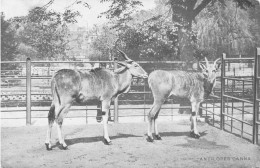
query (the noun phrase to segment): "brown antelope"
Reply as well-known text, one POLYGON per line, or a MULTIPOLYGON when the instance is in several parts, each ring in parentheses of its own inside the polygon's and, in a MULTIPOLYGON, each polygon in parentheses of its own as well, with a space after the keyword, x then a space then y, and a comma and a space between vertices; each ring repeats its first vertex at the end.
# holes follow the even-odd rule
POLYGON ((89 100, 96 99, 102 101, 102 113, 104 136, 104 143, 108 145, 111 144, 107 129, 108 115, 110 104, 119 94, 124 93, 129 91, 131 85, 132 77, 134 76, 143 78, 147 78, 148 76, 144 69, 137 63, 129 58, 127 56, 124 52, 118 50, 126 61, 118 62, 122 67, 114 71, 114 72, 110 70, 101 68, 91 70, 81 71, 74 70, 68 69, 61 69, 55 73, 52 79, 51 86, 53 98, 50 110, 49 111, 48 118, 49 126, 47 130, 47 137, 45 143, 47 150, 52 150, 51 141, 51 129, 55 120, 57 124, 59 142, 62 149, 67 149, 67 146, 64 140, 62 133, 62 126, 63 120, 70 108, 73 102, 85 103, 89 100))
POLYGON ((212 91, 216 83, 216 72, 220 67, 221 63, 217 64, 218 58, 213 64, 209 64, 207 58, 205 58, 206 65, 199 63, 201 70, 202 68, 202 73, 198 72, 188 72, 175 70, 175 71, 156 70, 152 72, 149 76, 148 81, 150 87, 154 98, 154 102, 149 112, 148 117, 149 124, 148 125, 148 133, 147 142, 153 142, 152 130, 152 126, 154 126, 155 140, 161 140, 157 127, 157 120, 160 109, 162 105, 167 98, 172 95, 188 98, 191 103, 192 111, 190 119, 191 121, 191 130, 190 135, 195 138, 199 138, 200 135, 197 129, 196 117, 199 110, 200 104, 212 91))

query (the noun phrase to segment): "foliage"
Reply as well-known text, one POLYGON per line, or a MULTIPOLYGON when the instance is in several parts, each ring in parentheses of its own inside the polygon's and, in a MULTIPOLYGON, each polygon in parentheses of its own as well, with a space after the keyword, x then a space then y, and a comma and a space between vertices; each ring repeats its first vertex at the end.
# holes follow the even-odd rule
MULTIPOLYGON (((115 31, 118 33, 112 38, 117 38, 116 43, 115 41, 114 46, 119 48, 123 50, 130 57, 135 60, 172 60, 176 59, 177 54, 176 47, 177 41, 175 33, 176 29, 172 28, 172 23, 169 24, 169 16, 166 21, 166 17, 161 17, 159 22, 154 22, 155 18, 151 18, 151 16, 167 11, 164 6, 159 4, 158 8, 150 11, 141 11, 133 13, 129 12, 128 21, 122 19, 122 13, 117 15, 109 10, 109 12, 101 13, 111 19, 112 29, 111 31, 115 31), (164 21, 168 23, 164 25, 164 21)), ((100 44, 101 43, 107 40, 99 40, 100 44)), ((100 47, 99 51, 103 50, 100 47)), ((113 5, 117 5, 115 2, 113 5)), ((125 11, 131 11, 130 9, 125 11)), ((133 6, 130 7, 132 10, 133 6)), ((94 46, 99 46, 95 44, 94 46)))
POLYGON ((117 39, 117 36, 115 31, 109 28, 109 26, 105 25, 101 27, 95 26, 91 32, 92 34, 96 35, 96 37, 91 46, 96 51, 90 56, 90 60, 105 60, 103 61, 113 60, 112 55, 114 55, 112 50, 114 47, 115 43, 117 39))
POLYGON ((242 55, 246 54, 245 52, 248 47, 253 46, 254 40, 250 28, 254 23, 249 17, 248 12, 238 7, 238 5, 230 1, 225 3, 225 7, 222 5, 217 3, 214 5, 208 7, 203 11, 202 11, 196 24, 194 24, 193 30, 197 31, 198 45, 200 49, 208 49, 213 56, 219 55, 224 52, 225 52, 231 55, 237 55, 242 54, 242 55))
POLYGON ((249 15, 249 19, 254 23, 251 25, 250 26, 250 32, 252 33, 254 44, 252 48, 252 46, 247 48, 245 52, 249 54, 247 55, 252 55, 252 57, 255 53, 255 48, 253 47, 260 47, 260 1, 254 0, 253 1, 253 5, 256 7, 253 9, 248 11, 249 15))
POLYGON ((106 12, 102 12, 99 17, 106 16, 106 18, 112 20, 116 20, 114 27, 118 27, 123 26, 128 22, 134 18, 131 15, 135 12, 136 12, 138 7, 142 6, 142 4, 140 1, 136 0, 100 0, 101 3, 107 2, 111 2, 111 4, 106 12))
MULTIPOLYGON (((15 60, 16 53, 17 55, 18 53, 18 45, 17 41, 15 37, 15 32, 11 29, 10 28, 10 22, 6 21, 3 13, 1 13, 1 61, 11 61, 15 60)), ((14 69, 15 65, 11 64, 6 64, 8 65, 2 64, 1 69, 14 69)))
MULTIPOLYGON (((209 4, 214 5, 214 3, 218 2, 224 5, 228 2, 228 3, 231 1, 217 0, 195 0, 191 1, 187 0, 169 0, 168 3, 171 7, 172 11, 172 21, 175 22, 179 23, 181 26, 185 28, 190 29, 192 25, 192 21, 195 21, 195 19, 201 11, 202 12, 209 4)), ((253 5, 252 4, 249 0, 235 0, 233 1, 237 3, 237 6, 243 9, 244 9, 253 5)))
MULTIPOLYGON (((200 1, 198 0, 194 1, 172 0, 167 1, 165 0, 158 0, 157 3, 157 8, 149 13, 150 17, 146 20, 142 20, 139 24, 135 22, 135 25, 131 25, 130 26, 131 22, 125 23, 122 27, 121 25, 121 30, 125 30, 128 26, 132 28, 137 29, 137 32, 143 34, 146 41, 151 44, 146 47, 141 47, 144 49, 143 53, 156 53, 156 57, 154 54, 149 54, 150 57, 153 57, 159 60, 167 59, 171 58, 185 60, 193 60, 192 55, 196 56, 200 53, 210 55, 211 51, 208 49, 204 49, 201 47, 198 48, 197 39, 197 34, 192 28, 193 21, 195 21, 195 19, 206 7, 213 6, 215 4, 224 6, 226 3, 220 0, 219 1, 213 0, 204 0, 200 1), (170 53, 172 53, 173 57, 166 56, 170 53), (162 8, 162 5, 165 5, 169 7, 162 8), (165 52, 160 52, 162 47, 165 52), (171 13, 171 17, 170 18, 169 13, 171 13)), ((246 1, 234 0, 237 4, 238 7, 245 8, 251 5, 250 1, 246 1)), ((126 34, 129 31, 125 31, 126 34)))
POLYGON ((54 58, 58 56, 65 57, 65 52, 68 48, 67 44, 68 44, 69 40, 68 35, 69 37, 69 31, 67 25, 71 23, 76 23, 76 17, 79 16, 79 12, 74 12, 68 9, 63 13, 56 12, 52 10, 48 10, 44 8, 40 7, 36 7, 30 10, 28 16, 15 18, 14 17, 13 22, 17 30, 17 35, 22 43, 34 49, 37 53, 37 57, 41 59, 50 59, 54 58))
MULTIPOLYGON (((210 24, 207 22, 203 22, 200 17, 200 13, 205 13, 210 12, 209 17, 214 17, 217 13, 213 11, 211 7, 220 7, 229 11, 230 5, 227 8, 227 4, 231 3, 231 1, 217 0, 197 0, 193 1, 171 0, 167 2, 171 6, 172 12, 172 22, 178 26, 182 31, 179 31, 178 35, 180 43, 179 47, 181 56, 185 60, 192 55, 196 57, 194 58, 201 59, 198 57, 198 53, 204 53, 212 54, 212 50, 211 52, 207 47, 200 46, 196 43, 198 39, 190 40, 197 36, 197 34, 194 34, 194 31, 198 31, 198 29, 194 30, 192 27, 192 25, 196 24, 196 20, 201 21, 200 31, 204 31, 204 24, 210 24)), ((248 0, 243 1, 239 0, 233 0, 236 4, 236 6, 242 9, 245 9, 252 6, 252 3, 248 0)), ((205 34, 204 33, 204 37, 208 36, 208 38, 212 38, 212 37, 205 34)), ((208 56, 206 55, 201 55, 201 57, 208 56)), ((228 14, 227 17, 231 17, 228 14)))
POLYGON ((15 59, 15 55, 19 52, 17 51, 18 43, 16 41, 15 36, 15 32, 11 29, 10 28, 10 22, 6 21, 3 13, 1 13, 1 61, 11 61, 15 59))
MULTIPOLYGON (((132 59, 139 60, 192 60, 195 58, 199 60, 206 56, 212 59, 224 51, 233 54, 243 54, 252 50, 252 46, 259 43, 260 39, 259 27, 259 11, 255 10, 245 10, 249 7, 260 5, 254 0, 234 0, 230 1, 218 0, 156 0, 156 8, 148 11, 137 11, 142 4, 139 0, 100 0, 101 3, 110 2, 111 4, 109 8, 106 12, 101 13, 100 17, 104 16, 110 20, 110 24, 102 27, 95 28, 91 33, 96 33, 96 38, 92 44, 93 52, 90 58, 92 60, 102 59, 103 60, 111 60, 111 52, 117 53, 112 49, 116 46, 128 54, 132 59)), ((47 9, 56 0, 50 0, 45 6, 32 9, 26 17, 15 18, 11 20, 13 30, 15 27, 17 37, 22 44, 18 46, 21 53, 34 55, 35 54, 40 58, 50 59, 65 57, 68 49, 69 35, 68 24, 76 22, 76 18, 80 15, 78 11, 72 11, 68 8, 73 5, 81 5, 90 8, 86 0, 74 0, 72 4, 67 8, 64 13, 60 13, 47 9)))

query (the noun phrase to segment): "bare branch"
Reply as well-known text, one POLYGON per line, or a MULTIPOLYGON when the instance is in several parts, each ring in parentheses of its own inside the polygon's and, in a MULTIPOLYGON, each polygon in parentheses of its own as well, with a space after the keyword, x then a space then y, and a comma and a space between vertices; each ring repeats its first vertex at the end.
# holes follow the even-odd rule
POLYGON ((198 8, 194 9, 193 13, 193 17, 195 18, 209 3, 213 1, 211 0, 204 0, 196 7, 198 8))

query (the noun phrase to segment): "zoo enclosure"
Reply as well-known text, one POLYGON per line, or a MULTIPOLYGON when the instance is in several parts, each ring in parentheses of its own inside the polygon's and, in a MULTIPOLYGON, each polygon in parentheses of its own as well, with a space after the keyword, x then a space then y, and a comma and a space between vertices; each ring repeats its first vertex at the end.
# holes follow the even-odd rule
MULTIPOLYGON (((213 126, 217 126, 221 129, 231 132, 244 138, 249 139, 254 143, 257 143, 259 139, 259 67, 259 48, 258 53, 254 58, 226 58, 223 54, 222 63, 222 71, 218 78, 217 87, 215 90, 215 95, 211 96, 202 106, 203 114, 213 126), (251 71, 247 71, 249 68, 251 71)), ((91 61, 87 62, 75 61, 32 61, 29 59, 26 61, 15 61, 3 62, 0 64, 18 64, 20 68, 11 70, 7 69, 1 71, 1 84, 2 88, 1 97, 1 107, 5 106, 9 103, 13 108, 1 108, 2 113, 17 113, 16 118, 26 118, 26 123, 31 124, 31 118, 47 118, 47 114, 51 100, 50 81, 53 73, 63 67, 67 68, 86 69, 91 69, 96 63, 100 66, 106 66, 106 68, 115 69, 117 65, 115 61, 91 61), (90 66, 81 68, 82 64, 89 64, 90 66), (36 69, 37 66, 44 66, 44 68, 36 69), (36 115, 41 112, 45 115, 36 115), (11 96, 11 99, 6 98, 11 96), (13 107, 16 106, 20 108, 13 107)), ((149 110, 152 102, 152 95, 147 84, 147 80, 134 78, 131 89, 129 93, 120 95, 118 100, 111 107, 112 118, 117 122, 119 117, 134 117, 141 116, 145 122, 147 110, 149 110), (120 113, 124 110, 128 110, 132 113, 120 113)), ((138 62, 148 73, 156 69, 184 69, 185 62, 172 62, 168 61, 162 62, 149 62, 144 61, 138 62)), ((79 115, 67 117, 74 118, 85 118, 87 124, 90 118, 95 118, 95 111, 100 109, 99 107, 87 106, 72 106, 71 111, 78 111, 79 115)), ((175 99, 169 98, 164 106, 160 116, 171 116, 171 120, 174 115, 173 111, 181 108, 190 110, 190 106, 172 106, 172 102, 176 103, 175 99)), ((1 119, 10 119, 8 116, 1 119)), ((91 104, 98 104, 96 101, 91 104)))

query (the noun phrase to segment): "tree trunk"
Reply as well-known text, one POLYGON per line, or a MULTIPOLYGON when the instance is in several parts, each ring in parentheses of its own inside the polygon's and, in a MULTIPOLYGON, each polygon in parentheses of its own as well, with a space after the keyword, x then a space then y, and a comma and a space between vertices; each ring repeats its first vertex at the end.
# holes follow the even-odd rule
MULTIPOLYGON (((195 62, 195 58, 193 56, 193 49, 192 42, 190 37, 191 27, 191 23, 188 29, 183 28, 179 30, 178 34, 179 40, 180 60, 186 62, 186 65, 182 69, 186 71, 192 68, 192 61, 193 63, 195 62)), ((179 111, 180 114, 191 114, 191 109, 189 108, 180 108, 179 111)), ((189 106, 191 105, 188 99, 182 99, 184 100, 180 101, 180 107, 189 106)))

